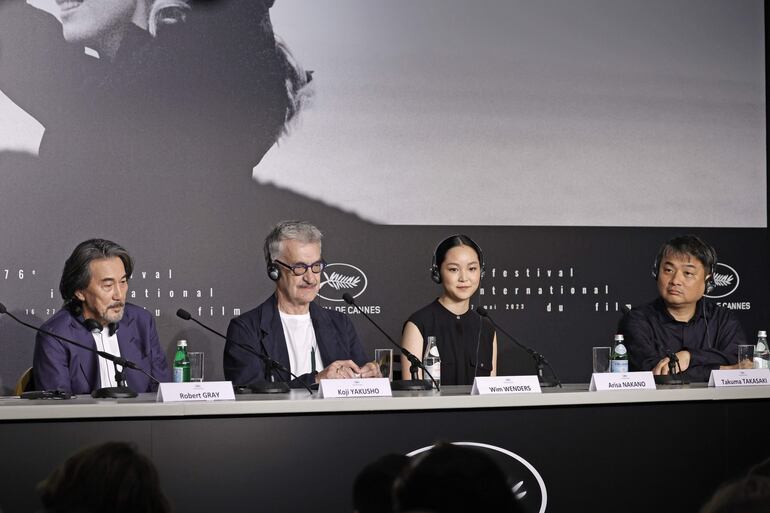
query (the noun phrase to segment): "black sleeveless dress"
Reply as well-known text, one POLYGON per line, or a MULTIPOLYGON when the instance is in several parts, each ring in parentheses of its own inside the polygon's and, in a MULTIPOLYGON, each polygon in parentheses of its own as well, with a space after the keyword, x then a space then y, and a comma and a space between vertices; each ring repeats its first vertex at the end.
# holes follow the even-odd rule
MULTIPOLYGON (((482 319, 475 311, 471 310, 459 316, 446 309, 437 299, 409 317, 408 321, 416 325, 423 338, 422 354, 416 356, 423 357, 427 346, 427 337, 435 335, 441 361, 441 385, 472 385, 475 376, 489 376, 492 369, 493 343, 495 332, 493 327, 487 319, 482 319)), ((404 372, 404 378, 408 377, 408 372, 404 372)))

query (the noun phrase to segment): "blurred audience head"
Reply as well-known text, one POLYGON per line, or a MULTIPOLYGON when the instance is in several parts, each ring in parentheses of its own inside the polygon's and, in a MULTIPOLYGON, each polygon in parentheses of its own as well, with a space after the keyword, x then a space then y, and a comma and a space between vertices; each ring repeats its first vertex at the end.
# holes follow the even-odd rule
POLYGON ((770 512, 770 458, 751 469, 745 477, 723 484, 701 510, 701 513, 765 513, 770 512))
POLYGON ((408 466, 410 458, 400 454, 389 454, 367 465, 357 476, 353 485, 353 508, 358 513, 391 513, 393 509, 393 485, 400 472, 408 466))
POLYGON ((517 512, 521 511, 503 472, 491 458, 482 452, 471 447, 441 443, 425 453, 414 457, 409 468, 404 471, 397 481, 395 487, 395 512, 430 511, 437 513, 465 513, 474 511, 493 512, 517 512))
POLYGON ((150 460, 138 452, 133 445, 122 442, 108 442, 103 444, 84 449, 69 458, 46 479, 38 485, 42 503, 47 513, 169 513, 171 508, 161 489, 158 473, 150 460))

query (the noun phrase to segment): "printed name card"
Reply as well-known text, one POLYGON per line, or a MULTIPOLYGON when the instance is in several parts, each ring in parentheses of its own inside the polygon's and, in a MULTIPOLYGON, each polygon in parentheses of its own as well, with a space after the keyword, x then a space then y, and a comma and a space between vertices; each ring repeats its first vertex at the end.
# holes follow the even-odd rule
POLYGON ((744 369, 722 370, 712 370, 711 372, 708 387, 714 387, 754 386, 766 386, 770 384, 770 369, 763 368, 761 369, 744 369))
POLYGON ((625 390, 636 390, 641 389, 652 390, 656 390, 654 377, 651 371, 643 371, 639 372, 615 373, 593 373, 589 390, 594 391, 625 390))
POLYGON ((320 379, 318 398, 339 398, 362 397, 391 397, 392 393, 389 378, 367 378, 363 379, 320 379))
POLYGON ((181 402, 204 401, 212 401, 235 400, 234 391, 231 381, 218 381, 216 382, 198 382, 176 383, 161 383, 159 386, 156 399, 157 402, 181 402))
POLYGON ((527 376, 506 376, 484 377, 475 377, 471 395, 505 394, 541 393, 541 389, 537 375, 529 375, 527 376))

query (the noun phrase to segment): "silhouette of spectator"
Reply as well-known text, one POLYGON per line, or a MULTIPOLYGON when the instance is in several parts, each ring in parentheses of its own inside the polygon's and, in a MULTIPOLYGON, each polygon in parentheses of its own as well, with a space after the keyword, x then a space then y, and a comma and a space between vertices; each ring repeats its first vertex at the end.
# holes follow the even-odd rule
POLYGON ((397 454, 388 454, 365 466, 355 479, 353 486, 353 501, 354 511, 358 513, 391 513, 393 509, 393 485, 400 472, 408 466, 410 460, 408 456, 397 454))
POLYGON ((766 513, 770 511, 770 459, 767 459, 750 470, 746 476, 722 485, 700 511, 700 513, 766 513))
POLYGON ((130 444, 122 442, 109 442, 84 449, 69 458, 46 479, 38 485, 42 503, 47 513, 170 513, 171 508, 161 489, 158 473, 151 461, 130 444))
POLYGON ((398 479, 395 486, 395 512, 411 512, 417 510, 432 511, 436 513, 466 513, 472 511, 497 512, 517 512, 521 511, 502 471, 492 459, 480 451, 469 447, 442 443, 435 446, 425 454, 416 457, 414 462, 398 479))

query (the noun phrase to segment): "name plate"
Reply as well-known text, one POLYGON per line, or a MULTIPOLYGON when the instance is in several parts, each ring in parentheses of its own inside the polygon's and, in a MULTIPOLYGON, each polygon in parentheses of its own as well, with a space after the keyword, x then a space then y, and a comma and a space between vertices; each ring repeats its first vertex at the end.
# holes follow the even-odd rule
POLYGON ((340 398, 363 397, 391 397, 392 393, 389 378, 366 378, 362 379, 320 379, 318 398, 340 398))
POLYGON ((766 386, 770 384, 770 369, 763 368, 761 369, 744 369, 722 370, 712 370, 711 372, 708 387, 714 387, 754 386, 766 386))
POLYGON ((508 394, 537 393, 541 393, 541 389, 537 375, 529 375, 525 376, 506 376, 484 377, 475 377, 471 395, 508 394))
POLYGON ((652 390, 656 390, 656 388, 652 371, 642 371, 638 372, 616 373, 593 373, 589 389, 590 391, 627 390, 636 390, 641 389, 652 390))
POLYGON ((175 383, 161 383, 159 386, 156 399, 157 402, 181 402, 204 401, 212 401, 235 400, 234 390, 231 381, 217 381, 215 382, 197 382, 175 383))

